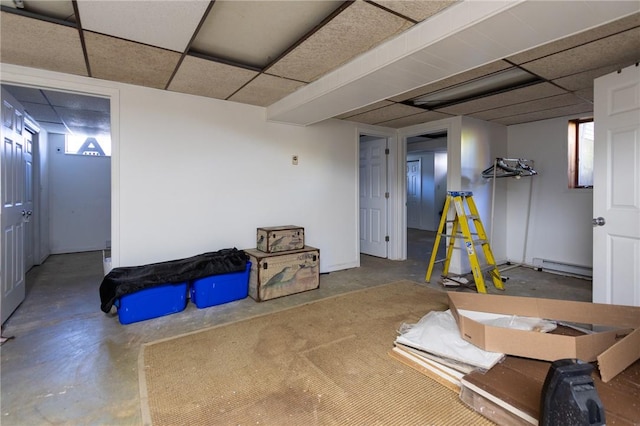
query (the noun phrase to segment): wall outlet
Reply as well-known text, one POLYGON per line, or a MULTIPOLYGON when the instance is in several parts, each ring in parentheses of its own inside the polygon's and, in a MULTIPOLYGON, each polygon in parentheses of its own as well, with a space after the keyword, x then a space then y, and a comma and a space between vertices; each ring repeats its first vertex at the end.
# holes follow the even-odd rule
POLYGON ((297 155, 293 155, 292 158, 292 165, 298 165, 298 157, 297 155))

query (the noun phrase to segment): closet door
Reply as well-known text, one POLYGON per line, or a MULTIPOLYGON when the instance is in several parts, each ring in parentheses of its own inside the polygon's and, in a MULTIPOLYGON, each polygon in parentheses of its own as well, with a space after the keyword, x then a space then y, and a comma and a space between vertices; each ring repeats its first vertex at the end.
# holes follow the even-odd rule
POLYGON ((640 67, 635 65, 595 80, 594 115, 595 137, 594 149, 593 250, 593 302, 640 306, 640 220, 640 67))
POLYGON ((27 177, 31 169, 31 154, 23 136, 24 116, 16 100, 2 89, 2 122, 1 131, 2 147, 0 151, 0 164, 2 208, 1 212, 0 273, 2 290, 0 294, 0 317, 3 324, 24 299, 25 295, 25 235, 26 225, 32 213, 28 204, 27 188, 29 187, 27 177))

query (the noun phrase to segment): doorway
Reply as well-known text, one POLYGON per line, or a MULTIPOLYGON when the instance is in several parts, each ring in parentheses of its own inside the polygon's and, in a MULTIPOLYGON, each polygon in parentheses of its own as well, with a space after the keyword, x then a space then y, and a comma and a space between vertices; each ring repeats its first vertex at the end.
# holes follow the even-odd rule
MULTIPOLYGON (((111 150, 85 150, 81 152, 69 152, 68 137, 74 134, 111 136, 110 98, 2 83, 3 94, 8 93, 24 114, 24 125, 20 134, 25 153, 31 153, 25 164, 25 170, 20 179, 24 188, 23 217, 24 225, 19 244, 11 245, 14 256, 20 256, 23 260, 15 272, 16 276, 23 277, 32 266, 42 264, 50 254, 100 250, 111 243, 111 159, 106 154, 111 150), (61 242, 67 246, 59 247, 61 242)), ((4 310, 2 320, 6 320, 10 313, 4 310)))
POLYGON ((433 247, 434 237, 439 225, 443 206, 446 198, 447 182, 447 130, 424 133, 406 138, 407 150, 406 154, 407 222, 407 257, 416 260, 426 260, 433 247))

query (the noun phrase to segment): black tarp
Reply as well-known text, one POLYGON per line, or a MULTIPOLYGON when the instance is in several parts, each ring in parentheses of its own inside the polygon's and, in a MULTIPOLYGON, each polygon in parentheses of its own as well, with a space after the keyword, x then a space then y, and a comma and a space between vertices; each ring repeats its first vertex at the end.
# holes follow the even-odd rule
POLYGON ((112 269, 104 278, 100 286, 101 311, 109 313, 113 305, 119 297, 147 288, 161 285, 181 283, 209 276, 244 271, 248 258, 244 251, 233 248, 205 253, 188 258, 132 267, 120 267, 112 269))

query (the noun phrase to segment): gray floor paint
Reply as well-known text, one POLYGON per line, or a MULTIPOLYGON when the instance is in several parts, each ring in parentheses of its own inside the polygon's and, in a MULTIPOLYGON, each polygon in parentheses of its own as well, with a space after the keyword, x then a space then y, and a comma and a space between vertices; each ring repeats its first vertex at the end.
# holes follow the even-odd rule
MULTIPOLYGON (((182 313, 124 326, 119 324, 117 317, 101 313, 98 290, 102 277, 101 252, 93 252, 51 256, 43 265, 33 268, 27 275, 27 298, 4 326, 3 335, 16 337, 0 347, 1 356, 0 385, 1 389, 0 420, 1 425, 83 424, 102 425, 136 425, 141 423, 137 367, 139 350, 142 344, 211 326, 271 312, 333 295, 403 279, 408 279, 438 290, 445 290, 437 281, 440 273, 437 265, 431 283, 423 283, 429 255, 433 244, 432 233, 411 231, 409 235, 408 260, 398 262, 361 255, 361 267, 322 275, 319 289, 257 304, 249 298, 219 306, 199 310, 191 303, 182 313)), ((503 273, 508 279, 505 292, 496 291, 488 281, 487 286, 490 293, 591 301, 591 281, 547 273, 520 267, 503 273)))

